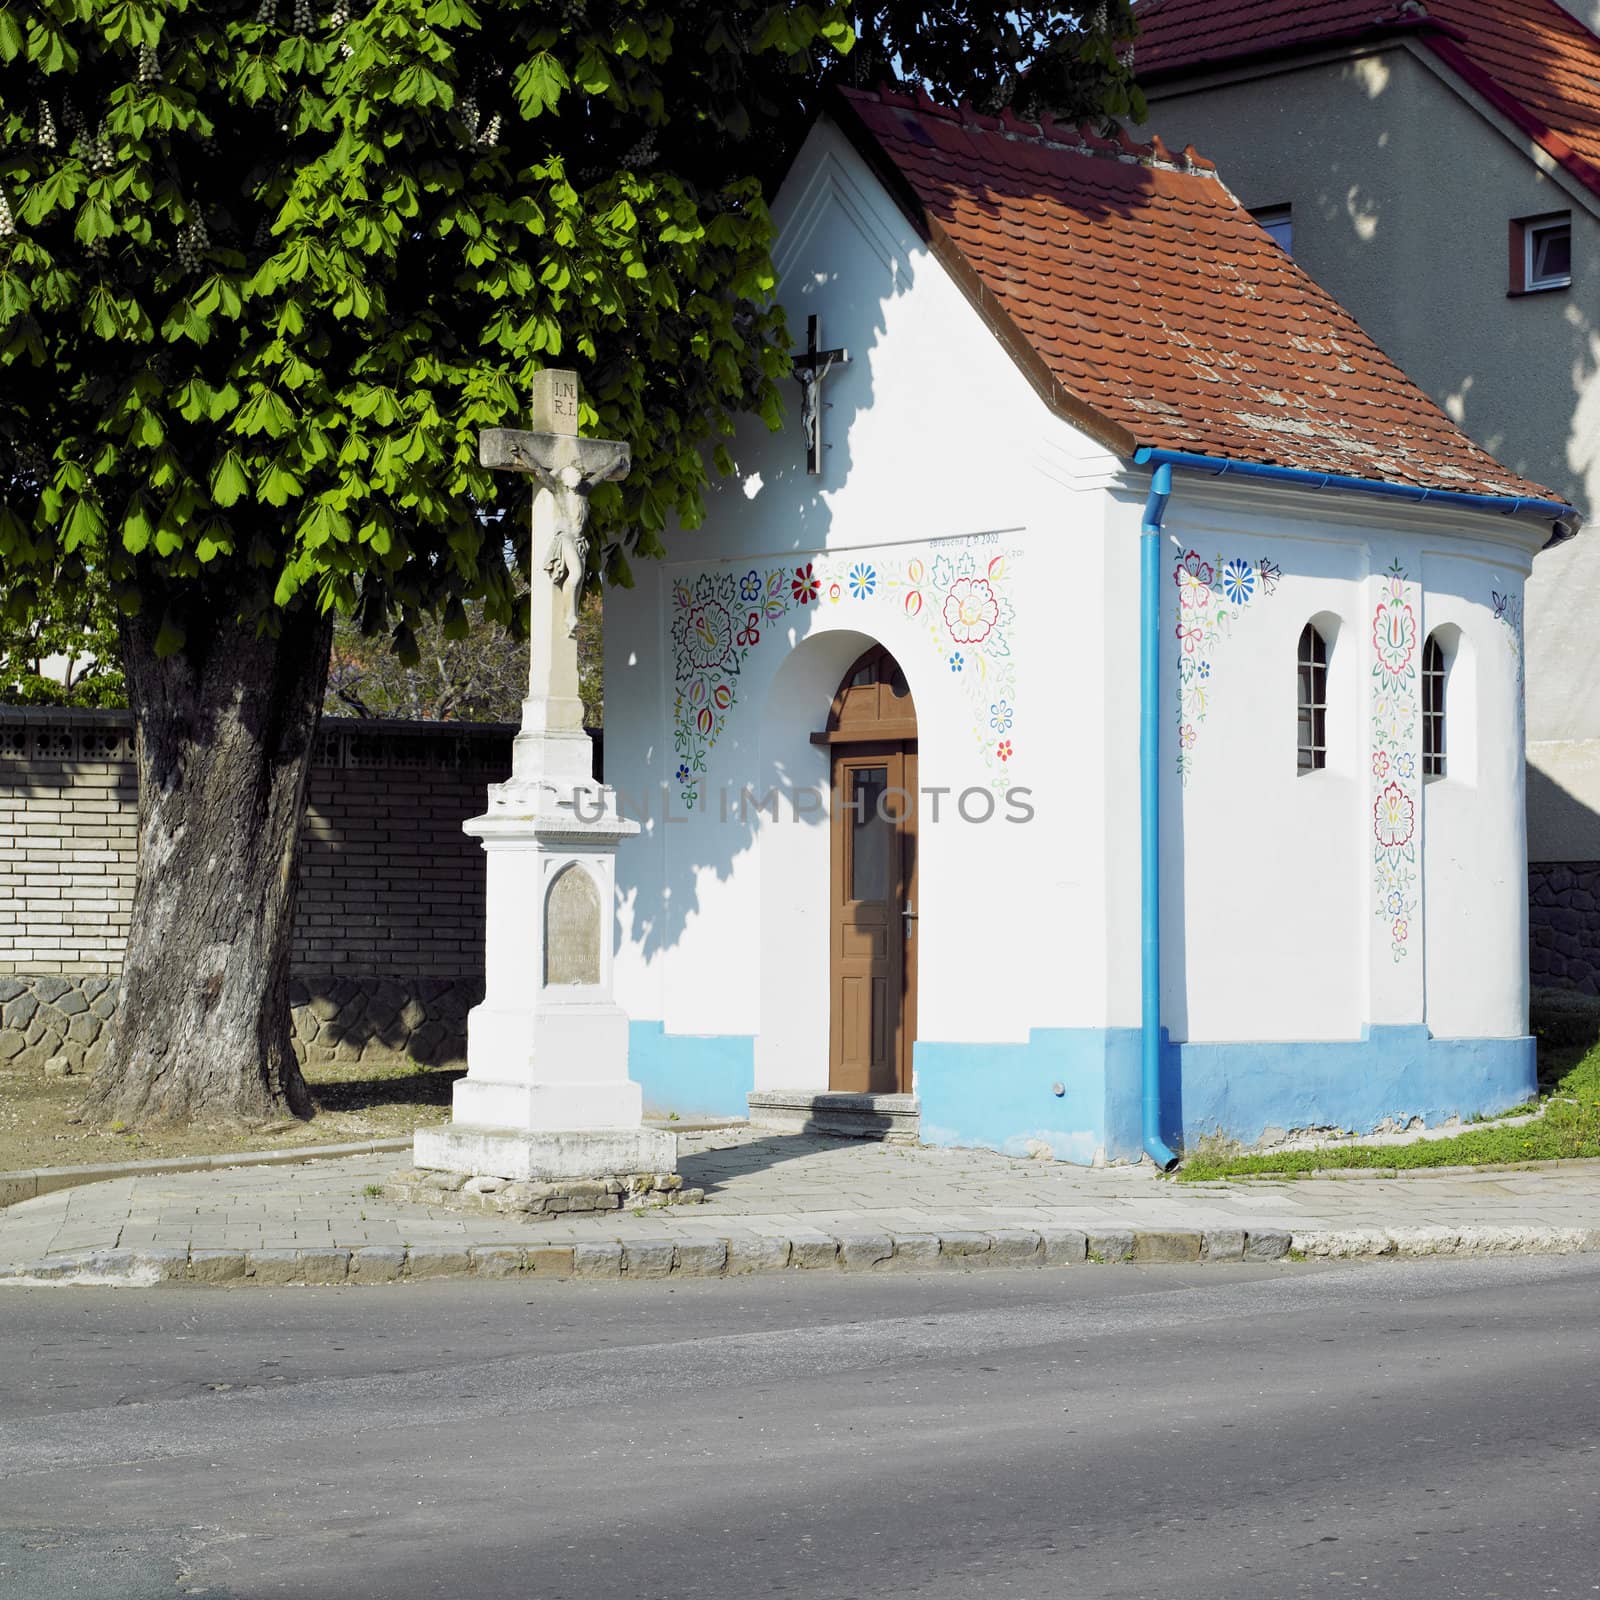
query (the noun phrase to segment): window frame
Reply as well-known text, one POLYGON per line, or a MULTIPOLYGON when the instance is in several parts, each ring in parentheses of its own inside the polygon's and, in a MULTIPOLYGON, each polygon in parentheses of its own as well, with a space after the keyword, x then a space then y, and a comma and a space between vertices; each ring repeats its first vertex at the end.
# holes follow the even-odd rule
POLYGON ((1519 296, 1564 290, 1571 287, 1572 213, 1567 210, 1514 219, 1510 224, 1509 253, 1509 295, 1519 296), (1564 227, 1568 240, 1569 265, 1566 274, 1539 276, 1534 271, 1538 240, 1553 231, 1564 227))
POLYGON ((1448 683, 1453 655, 1440 643, 1436 631, 1428 634, 1423 647, 1420 680, 1422 773, 1424 784, 1448 777, 1448 683))
POLYGON ((1250 213, 1257 223, 1290 258, 1294 259, 1293 242, 1293 207, 1291 202, 1257 208, 1250 213), (1274 230, 1282 228, 1287 237, 1282 237, 1274 230))
POLYGON ((1326 770, 1328 750, 1327 730, 1329 667, 1330 650, 1328 640, 1313 621, 1307 620, 1297 640, 1295 662, 1296 704, 1296 777, 1302 777, 1326 770))

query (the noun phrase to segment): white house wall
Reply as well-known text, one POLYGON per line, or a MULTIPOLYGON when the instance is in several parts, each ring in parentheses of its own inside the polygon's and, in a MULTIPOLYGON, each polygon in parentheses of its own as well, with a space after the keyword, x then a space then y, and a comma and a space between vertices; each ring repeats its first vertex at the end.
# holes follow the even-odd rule
MULTIPOLYGON (((814 132, 778 201, 780 294, 798 344, 811 314, 852 359, 825 379, 822 475, 807 477, 797 404, 780 434, 746 423, 732 444, 738 473, 712 489, 705 526, 669 536, 670 556, 607 597, 607 777, 644 830, 619 850, 616 996, 632 1017, 632 1067, 650 1102, 682 1111, 739 1111, 750 1088, 826 1089, 830 1007, 828 757, 810 742, 848 665, 875 643, 894 653, 911 684, 919 726, 918 1024, 913 1068, 926 1138, 1090 1161, 1139 1154, 1139 526, 1148 474, 1130 472, 1047 408, 839 134, 814 132), (959 585, 981 586, 993 625, 969 642, 944 625, 944 603, 959 585), (964 821, 951 804, 962 792, 996 804, 992 821, 964 821)), ((1538 528, 1344 496, 1203 481, 1180 471, 1168 514, 1162 567, 1163 1001, 1171 1137, 1219 1129, 1249 1142, 1282 1127, 1439 1117, 1513 1103, 1533 1082, 1522 985, 1520 683, 1513 625, 1538 528), (1451 700, 1472 765, 1423 793, 1416 673, 1432 618, 1460 629, 1475 689, 1451 700), (1313 617, 1330 639, 1329 766, 1304 778, 1295 773, 1295 648, 1313 617), (1373 629, 1384 606, 1413 629, 1390 701, 1373 629), (1197 638, 1176 576, 1191 550, 1207 618, 1197 638), (1188 659, 1207 662, 1202 698, 1181 697, 1188 659)))
POLYGON ((820 810, 794 821, 792 792, 826 789, 828 761, 810 742, 849 663, 875 642, 889 647, 906 671, 918 712, 921 787, 946 790, 936 822, 926 801, 920 813, 919 1041, 1026 1047, 1035 1029, 1101 1026, 1107 962, 1100 759, 1105 714, 1100 685, 1105 454, 1048 410, 840 135, 825 127, 813 134, 775 208, 782 232, 780 294, 797 344, 817 313, 825 346, 847 345, 852 360, 824 382, 824 472, 806 476, 796 390, 780 435, 749 422, 734 441, 737 477, 714 487, 704 527, 673 536, 669 560, 636 568, 636 588, 607 596, 607 776, 628 802, 647 791, 654 797, 644 834, 623 849, 617 994, 637 1022, 636 1055, 650 1094, 722 1100, 739 1072, 751 1087, 826 1088, 828 1053, 828 827, 820 810), (699 706, 680 705, 674 598, 715 585, 760 637, 718 681, 731 703, 707 706, 712 735, 699 734, 699 706), (966 646, 943 627, 942 606, 954 582, 988 584, 1001 612, 989 639, 966 646), (993 800, 993 820, 967 821, 955 809, 964 790, 993 800), (781 822, 739 798, 747 786, 757 798, 782 789, 781 822), (698 1089, 682 1077, 710 1049, 719 1073, 698 1089), (1006 788, 1031 790, 1032 820, 1009 822, 1028 802, 1005 803, 1006 788), (795 598, 807 564, 820 586, 812 602, 795 598))

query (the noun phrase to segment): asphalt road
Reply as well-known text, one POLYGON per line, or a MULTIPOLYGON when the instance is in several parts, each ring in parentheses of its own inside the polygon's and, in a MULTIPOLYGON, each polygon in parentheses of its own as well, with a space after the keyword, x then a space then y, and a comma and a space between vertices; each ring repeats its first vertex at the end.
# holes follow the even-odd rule
POLYGON ((1572 1258, 1251 1268, 1110 1268, 876 1279, 801 1275, 680 1285, 423 1284, 387 1290, 0 1291, 0 1600, 164 1600, 176 1594, 345 1600, 707 1600, 1162 1596, 1162 1600, 1364 1595, 1520 1600, 1600 1594, 1600 1263, 1572 1258))

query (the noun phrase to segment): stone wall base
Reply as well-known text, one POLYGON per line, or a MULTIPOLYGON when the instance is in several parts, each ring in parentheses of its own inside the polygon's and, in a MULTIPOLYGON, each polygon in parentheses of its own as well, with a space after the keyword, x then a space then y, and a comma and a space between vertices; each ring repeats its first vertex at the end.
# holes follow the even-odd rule
MULTIPOLYGON (((443 979, 409 976, 377 978, 312 973, 295 976, 290 987, 295 1052, 302 1065, 361 1063, 390 1066, 408 1061, 431 1067, 466 1067, 466 1013, 482 996, 481 979, 443 979)), ((73 1074, 92 1074, 103 1051, 106 1028, 116 1009, 119 980, 115 977, 19 975, 0 976, 0 1066, 42 1071, 48 1061, 62 1057, 73 1074)))
POLYGON ((1569 988, 1593 995, 1600 994, 1600 862, 1531 863, 1529 869, 1529 944, 1530 978, 1533 985, 1569 988))
POLYGON ((416 1168, 386 1186, 387 1197, 421 1204, 490 1213, 544 1216, 650 1208, 702 1203, 704 1189, 684 1187, 678 1173, 639 1173, 592 1180, 562 1180, 550 1182, 515 1181, 416 1168))

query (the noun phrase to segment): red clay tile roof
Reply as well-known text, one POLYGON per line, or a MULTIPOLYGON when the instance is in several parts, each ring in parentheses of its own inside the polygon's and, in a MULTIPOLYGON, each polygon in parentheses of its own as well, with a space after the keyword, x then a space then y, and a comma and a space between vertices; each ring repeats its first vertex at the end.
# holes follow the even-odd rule
POLYGON ((1472 442, 1373 343, 1349 314, 1279 249, 1192 150, 1176 158, 1160 144, 1111 143, 1080 130, 991 119, 893 95, 844 91, 840 120, 1036 386, 1057 408, 1122 455, 1147 446, 1472 493, 1557 498, 1506 470, 1472 442))
POLYGON ((1600 38, 1552 0, 1329 0, 1142 0, 1134 12, 1141 26, 1134 53, 1139 78, 1152 85, 1190 71, 1309 49, 1407 35, 1431 52, 1591 190, 1600 194, 1600 38))

